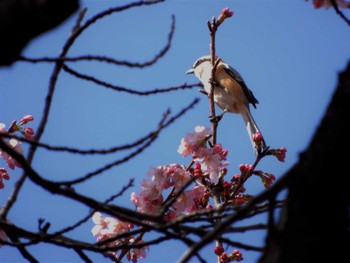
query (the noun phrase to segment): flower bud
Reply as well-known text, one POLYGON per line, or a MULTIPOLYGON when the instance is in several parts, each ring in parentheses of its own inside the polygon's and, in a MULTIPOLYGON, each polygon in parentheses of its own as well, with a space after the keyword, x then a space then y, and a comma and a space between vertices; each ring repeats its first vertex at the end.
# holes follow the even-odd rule
POLYGON ((26 115, 19 121, 20 122, 18 123, 22 125, 34 120, 34 117, 31 115, 26 115))
POLYGON ((224 248, 221 246, 216 246, 214 249, 214 253, 219 256, 223 254, 224 252, 224 248))
POLYGON ((225 19, 233 16, 234 12, 232 11, 227 7, 227 8, 222 9, 222 10, 218 18, 218 24, 220 25, 225 19))

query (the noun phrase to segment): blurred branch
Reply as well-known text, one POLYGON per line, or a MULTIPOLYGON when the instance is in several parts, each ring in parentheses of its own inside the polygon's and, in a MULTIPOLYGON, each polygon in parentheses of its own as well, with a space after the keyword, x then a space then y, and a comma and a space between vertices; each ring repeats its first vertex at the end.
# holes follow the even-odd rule
POLYGON ((43 33, 56 27, 64 21, 78 9, 79 5, 79 0, 60 0, 62 1, 50 0, 43 1, 37 0, 32 0, 28 1, 24 0, 2 0, 0 3, 0 34, 2 38, 0 42, 0 66, 9 66, 15 61, 16 61, 23 49, 29 42, 32 39, 43 33))

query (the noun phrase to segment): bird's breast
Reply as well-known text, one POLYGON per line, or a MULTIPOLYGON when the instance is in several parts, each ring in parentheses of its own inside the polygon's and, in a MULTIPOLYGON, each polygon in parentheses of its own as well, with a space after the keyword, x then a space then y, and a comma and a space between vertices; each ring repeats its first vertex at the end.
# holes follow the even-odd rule
POLYGON ((229 77, 222 76, 218 75, 217 77, 219 85, 215 87, 214 99, 217 104, 221 109, 226 110, 233 113, 239 113, 242 111, 242 107, 246 107, 248 103, 246 98, 241 87, 238 82, 229 77))

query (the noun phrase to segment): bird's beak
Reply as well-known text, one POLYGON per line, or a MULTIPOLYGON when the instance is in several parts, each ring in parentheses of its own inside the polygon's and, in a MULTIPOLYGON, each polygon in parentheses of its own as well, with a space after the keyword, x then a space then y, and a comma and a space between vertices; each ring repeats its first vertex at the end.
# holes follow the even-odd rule
POLYGON ((192 68, 188 70, 187 69, 186 74, 193 74, 194 73, 194 69, 192 68))

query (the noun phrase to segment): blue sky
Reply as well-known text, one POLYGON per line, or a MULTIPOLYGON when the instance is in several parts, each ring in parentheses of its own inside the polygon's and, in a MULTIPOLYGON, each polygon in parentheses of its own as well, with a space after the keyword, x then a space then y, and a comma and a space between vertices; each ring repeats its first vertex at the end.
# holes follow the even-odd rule
MULTIPOLYGON (((165 45, 171 22, 171 15, 175 15, 176 21, 175 35, 169 53, 154 66, 142 70, 124 68, 97 62, 83 62, 71 64, 73 68, 115 84, 139 90, 146 90, 199 82, 194 76, 184 75, 198 57, 209 53, 209 34, 206 23, 213 16, 217 16, 223 7, 228 7, 235 12, 234 16, 223 24, 217 34, 216 51, 224 60, 239 71, 260 102, 257 109, 252 109, 252 113, 263 133, 268 145, 274 148, 285 146, 288 150, 285 164, 270 157, 264 159, 259 168, 279 177, 297 161, 298 154, 306 148, 316 127, 324 113, 336 85, 338 73, 344 69, 349 58, 350 29, 333 10, 314 10, 311 3, 302 0, 264 1, 171 0, 154 6, 137 8, 107 17, 86 30, 69 52, 69 56, 92 54, 139 62, 149 60, 165 45)), ((202 99, 196 107, 161 134, 159 140, 133 161, 112 169, 87 183, 79 186, 77 190, 103 200, 116 192, 132 178, 136 180, 135 187, 118 200, 116 204, 134 208, 129 200, 131 191, 139 192, 139 184, 150 166, 177 163, 187 165, 190 160, 179 155, 177 151, 181 138, 198 124, 208 126, 209 107, 206 98, 195 89, 147 97, 141 97, 113 91, 70 76, 62 71, 59 78, 48 125, 42 138, 43 142, 86 149, 108 147, 132 142, 155 128, 165 110, 169 107, 174 114, 187 105, 197 96, 202 99)), ((9 125, 11 121, 31 113, 36 119, 31 126, 37 128, 42 112, 49 79, 54 65, 46 63, 34 64, 19 62, 8 68, 0 68, 0 121, 9 125)), ((50 222, 52 231, 73 223, 87 213, 87 209, 60 197, 53 196, 38 188, 28 180, 21 192, 18 202, 10 212, 9 219, 15 223, 32 230, 37 230, 37 220, 41 217, 50 222)), ((64 180, 81 176, 123 156, 124 152, 108 156, 88 156, 84 157, 40 150, 34 160, 33 167, 45 177, 52 180, 64 180)), ((218 142, 228 149, 229 174, 237 173, 239 163, 253 163, 254 157, 244 124, 240 116, 226 113, 219 127, 218 142)), ((57 28, 35 39, 28 45, 23 54, 28 57, 57 56, 73 25, 76 15, 57 28)), ((152 248, 144 262, 175 262, 184 250, 184 245, 172 242, 152 248)), ((29 250, 42 262, 80 262, 72 251, 58 250, 48 246, 33 247, 29 250)), ((107 8, 128 3, 128 1, 86 1, 81 3, 88 8, 85 19, 107 8)), ((4 204, 21 173, 20 169, 16 169, 0 194, 0 205, 4 204)), ((264 235, 260 232, 236 235, 238 242, 263 245, 264 235)), ((0 262, 20 262, 23 258, 13 249, 4 246, 0 251, 0 262)), ((92 242, 94 238, 90 235, 91 221, 70 235, 92 242)), ((252 179, 247 186, 248 193, 255 194, 264 189, 258 180, 252 179)), ((255 262, 259 254, 245 251, 246 262, 255 262)), ((205 248, 208 260, 212 257, 212 245, 205 248)), ((0 160, 0 166, 5 166, 4 160, 0 160)))

